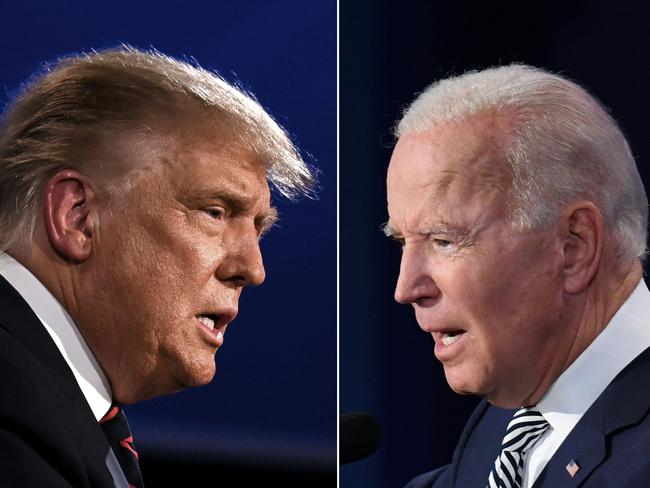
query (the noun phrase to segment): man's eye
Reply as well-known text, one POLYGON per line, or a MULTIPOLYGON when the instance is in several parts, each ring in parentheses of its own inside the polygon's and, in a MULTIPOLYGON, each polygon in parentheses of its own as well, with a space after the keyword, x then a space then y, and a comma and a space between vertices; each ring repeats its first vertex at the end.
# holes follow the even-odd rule
POLYGON ((442 248, 447 248, 451 246, 452 244, 452 242, 448 240, 440 239, 434 239, 434 243, 437 247, 442 248))
POLYGON ((219 207, 211 207, 203 209, 205 210, 203 211, 208 214, 212 219, 218 220, 222 219, 225 215, 225 211, 223 208, 219 207))

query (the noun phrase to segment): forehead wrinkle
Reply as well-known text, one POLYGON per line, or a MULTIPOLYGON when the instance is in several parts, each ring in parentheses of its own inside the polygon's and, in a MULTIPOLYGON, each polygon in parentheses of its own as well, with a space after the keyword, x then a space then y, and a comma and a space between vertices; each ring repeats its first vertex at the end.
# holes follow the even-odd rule
MULTIPOLYGON (((452 216, 467 206, 474 206, 472 202, 485 206, 494 203, 500 207, 507 202, 507 189, 503 182, 502 172, 494 170, 494 164, 485 164, 485 160, 473 167, 480 171, 441 170, 432 181, 421 186, 425 191, 423 197, 424 201, 429 202, 428 207, 432 209, 438 209, 444 215, 452 216)), ((458 225, 449 221, 441 221, 433 226, 442 233, 457 229, 467 233, 470 229, 458 225)), ((423 225, 427 225, 425 217, 423 225)))
POLYGON ((401 223, 405 228, 398 231, 393 220, 389 220, 384 232, 391 236, 408 234, 422 236, 442 235, 458 239, 462 239, 475 235, 480 229, 482 220, 481 215, 485 215, 484 209, 490 208, 495 209, 502 207, 503 189, 492 181, 478 180, 466 177, 463 173, 453 170, 446 170, 440 172, 437 178, 419 187, 426 190, 425 194, 420 196, 422 203, 411 208, 412 212, 407 212, 408 220, 401 223), (474 209, 469 212, 462 209, 474 209))
POLYGON ((507 166, 501 163, 494 161, 494 155, 483 154, 475 160, 466 163, 459 169, 448 169, 442 170, 438 173, 433 181, 422 185, 422 188, 433 187, 435 191, 445 192, 449 191, 452 186, 458 186, 463 189, 476 192, 485 187, 497 189, 502 192, 508 190, 509 175, 509 171, 506 170, 507 166))
POLYGON ((425 235, 443 235, 455 236, 459 237, 468 234, 468 229, 462 225, 454 224, 449 223, 445 221, 438 221, 429 223, 425 222, 422 227, 422 231, 418 232, 418 234, 425 235))
MULTIPOLYGON (((181 192, 198 199, 219 198, 227 200, 235 207, 242 210, 249 210, 262 200, 267 207, 270 203, 270 195, 268 191, 264 191, 264 185, 258 185, 257 173, 258 163, 242 159, 238 159, 210 151, 195 149, 197 150, 178 150, 160 159, 165 163, 164 167, 172 171, 181 169, 182 173, 173 180, 173 185, 181 192), (191 176, 197 172, 202 172, 208 174, 202 180, 191 176), (210 178, 217 172, 219 178, 210 178), (258 193, 258 187, 263 189, 258 193), (183 174, 191 177, 184 178, 183 174)), ((264 183, 266 178, 264 173, 264 183)))

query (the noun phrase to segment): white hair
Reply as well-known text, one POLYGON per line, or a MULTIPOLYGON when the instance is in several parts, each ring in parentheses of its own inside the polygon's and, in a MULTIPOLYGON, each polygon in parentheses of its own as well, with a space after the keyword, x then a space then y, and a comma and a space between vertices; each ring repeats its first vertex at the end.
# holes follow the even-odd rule
POLYGON ((604 107, 582 87, 560 76, 526 65, 514 64, 468 73, 436 82, 427 88, 405 111, 395 130, 396 137, 412 132, 420 133, 439 123, 460 122, 481 114, 500 116, 507 126, 504 136, 505 154, 513 179, 510 190, 511 222, 519 230, 541 228, 552 223, 566 205, 579 199, 588 199, 598 206, 622 258, 645 257, 648 211, 647 197, 628 143, 620 128, 604 107))

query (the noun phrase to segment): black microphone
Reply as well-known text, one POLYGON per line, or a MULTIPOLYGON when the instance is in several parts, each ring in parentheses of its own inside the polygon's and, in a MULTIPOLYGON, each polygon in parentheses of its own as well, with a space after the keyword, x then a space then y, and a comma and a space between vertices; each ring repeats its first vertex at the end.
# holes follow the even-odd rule
POLYGON ((381 435, 380 429, 376 421, 370 414, 363 412, 353 412, 340 415, 339 421, 340 433, 340 464, 345 464, 354 462, 362 459, 374 453, 379 446, 381 435))

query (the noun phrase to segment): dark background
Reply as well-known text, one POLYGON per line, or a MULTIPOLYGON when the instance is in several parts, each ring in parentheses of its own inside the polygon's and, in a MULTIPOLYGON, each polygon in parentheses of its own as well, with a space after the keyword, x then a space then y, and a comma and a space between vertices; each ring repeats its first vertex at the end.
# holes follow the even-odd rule
POLYGON ((433 355, 433 340, 418 328, 411 308, 393 303, 392 292, 399 268, 399 250, 378 231, 387 218, 385 199, 385 173, 393 144, 390 129, 405 104, 434 80, 471 69, 512 62, 524 62, 560 72, 584 85, 608 107, 626 132, 648 187, 650 149, 647 135, 648 91, 648 35, 650 13, 646 2, 550 1, 511 2, 340 0, 340 411, 366 410, 374 414, 382 427, 383 439, 379 451, 363 461, 340 467, 340 487, 402 487, 412 476, 449 462, 459 434, 477 399, 455 395, 446 385, 442 368, 433 355))
POLYGON ((281 215, 280 225, 262 241, 268 280, 261 288, 244 291, 238 319, 229 327, 224 347, 218 351, 218 374, 209 386, 126 408, 141 458, 146 486, 246 486, 260 481, 281 486, 334 486, 336 473, 336 14, 336 0, 285 0, 271 3, 265 0, 160 2, 0 1, 0 101, 4 106, 10 94, 44 62, 70 52, 114 46, 124 41, 140 48, 153 47, 169 55, 195 58, 202 66, 219 71, 228 80, 241 82, 286 127, 303 153, 322 170, 320 199, 292 204, 277 201, 281 215))

